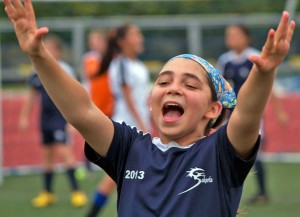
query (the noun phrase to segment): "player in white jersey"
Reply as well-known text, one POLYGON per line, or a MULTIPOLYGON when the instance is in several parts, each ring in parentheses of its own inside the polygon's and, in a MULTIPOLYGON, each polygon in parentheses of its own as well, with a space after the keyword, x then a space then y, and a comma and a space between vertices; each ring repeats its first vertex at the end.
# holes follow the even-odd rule
MULTIPOLYGON (((103 59, 99 73, 102 73, 108 70, 109 74, 111 87, 114 97, 114 111, 112 117, 113 120, 119 122, 124 122, 132 127, 136 127, 145 132, 150 132, 150 120, 148 103, 149 91, 149 73, 142 61, 138 59, 138 55, 143 51, 143 44, 144 40, 142 34, 137 26, 128 24, 117 28, 109 33, 108 47, 103 59)), ((101 208, 105 205, 107 198, 116 188, 115 182, 106 174, 102 181, 99 183, 98 188, 94 195, 93 204, 87 216, 92 217, 96 216, 100 211, 101 208)))
POLYGON ((122 54, 113 60, 109 68, 110 75, 112 87, 114 93, 115 99, 115 106, 114 113, 112 119, 119 122, 125 121, 129 126, 134 126, 146 132, 150 130, 150 124, 148 104, 149 88, 149 73, 146 67, 140 60, 136 59, 131 59, 122 54), (129 103, 126 95, 126 88, 130 88, 132 102, 136 109, 136 111, 141 120, 135 117, 134 111, 131 107, 130 102, 129 103))

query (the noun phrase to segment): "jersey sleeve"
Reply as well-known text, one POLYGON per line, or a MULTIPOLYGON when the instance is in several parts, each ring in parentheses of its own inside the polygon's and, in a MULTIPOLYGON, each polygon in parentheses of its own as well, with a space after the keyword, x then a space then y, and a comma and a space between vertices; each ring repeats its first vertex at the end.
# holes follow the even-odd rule
POLYGON ((41 83, 36 73, 32 73, 26 80, 27 85, 32 88, 34 89, 38 89, 40 87, 41 83))
POLYGON ((108 151, 107 156, 103 157, 98 154, 88 143, 85 143, 85 154, 88 160, 101 167, 116 183, 119 177, 123 177, 124 169, 129 151, 133 143, 138 136, 143 134, 141 132, 137 131, 137 129, 125 124, 124 121, 122 124, 117 122, 113 121, 114 127, 114 134, 112 142, 108 151))
POLYGON ((260 140, 260 135, 258 137, 253 150, 248 160, 246 160, 239 156, 234 150, 232 145, 229 140, 227 133, 227 124, 220 128, 218 137, 217 150, 221 169, 225 174, 229 174, 227 182, 230 186, 232 188, 240 187, 243 183, 252 167, 256 159, 256 156, 259 148, 260 140))
POLYGON ((227 54, 226 53, 222 55, 217 59, 216 67, 219 72, 224 76, 224 72, 226 63, 227 59, 226 61, 226 56, 227 54))

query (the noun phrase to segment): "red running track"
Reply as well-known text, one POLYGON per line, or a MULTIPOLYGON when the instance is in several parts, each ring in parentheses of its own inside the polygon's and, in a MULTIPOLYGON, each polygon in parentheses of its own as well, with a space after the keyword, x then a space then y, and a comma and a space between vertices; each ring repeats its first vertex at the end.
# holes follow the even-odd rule
MULTIPOLYGON (((38 123, 37 119, 38 117, 38 107, 33 110, 32 117, 32 126, 27 132, 20 132, 17 125, 20 111, 24 98, 24 93, 5 93, 2 98, 3 112, 3 164, 5 168, 8 168, 22 166, 39 166, 41 163, 41 156, 39 140, 38 123)), ((300 99, 300 94, 296 95, 287 95, 281 98, 284 108, 289 113, 290 123, 286 126, 280 126, 275 117, 273 108, 268 104, 265 114, 266 143, 263 147, 263 151, 269 153, 292 152, 300 152, 299 138, 300 128, 300 115, 299 111, 300 99)), ((83 148, 83 139, 77 132, 74 135, 73 147, 75 155, 78 161, 82 161, 84 159, 83 148)))

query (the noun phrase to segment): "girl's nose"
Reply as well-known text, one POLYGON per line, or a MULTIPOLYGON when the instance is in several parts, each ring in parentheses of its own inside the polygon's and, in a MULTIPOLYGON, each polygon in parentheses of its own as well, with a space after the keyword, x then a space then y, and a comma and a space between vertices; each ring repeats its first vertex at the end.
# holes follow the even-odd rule
POLYGON ((176 84, 172 84, 168 90, 168 94, 177 95, 181 95, 182 93, 180 86, 176 84))

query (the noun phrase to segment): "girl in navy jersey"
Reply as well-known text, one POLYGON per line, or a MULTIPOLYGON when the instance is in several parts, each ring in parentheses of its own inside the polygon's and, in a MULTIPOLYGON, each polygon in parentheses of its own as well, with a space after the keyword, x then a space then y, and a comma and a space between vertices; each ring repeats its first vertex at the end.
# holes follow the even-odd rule
POLYGON ((221 55, 218 60, 217 67, 222 73, 224 78, 231 84, 234 90, 237 94, 242 85, 246 80, 253 65, 253 63, 247 58, 251 55, 258 55, 260 51, 250 46, 251 39, 250 32, 245 26, 241 25, 231 25, 226 28, 225 35, 225 43, 229 51, 221 55))
POLYGON ((99 165, 116 181, 118 188, 118 216, 136 216, 150 217, 158 216, 162 217, 171 216, 203 216, 218 217, 235 216, 240 199, 244 180, 254 162, 259 142, 259 129, 261 117, 272 87, 275 75, 275 69, 284 59, 289 49, 295 25, 293 21, 289 23, 289 14, 284 12, 277 31, 270 30, 264 48, 259 56, 250 56, 251 61, 255 64, 247 80, 241 89, 236 103, 235 96, 229 85, 211 65, 199 57, 190 54, 177 56, 166 63, 159 74, 151 93, 149 106, 159 133, 160 138, 151 138, 150 134, 145 134, 127 125, 112 121, 94 106, 83 87, 64 72, 44 46, 42 42, 42 36, 48 32, 48 28, 37 28, 32 7, 30 0, 25 0, 25 7, 20 1, 14 0, 13 4, 8 0, 4 0, 6 11, 13 24, 22 50, 28 55, 38 72, 43 84, 57 106, 68 121, 79 130, 88 143, 85 150, 89 159, 99 165), (224 110, 233 108, 237 104, 227 124, 218 129, 215 133, 208 135, 210 128, 218 125, 224 110))

